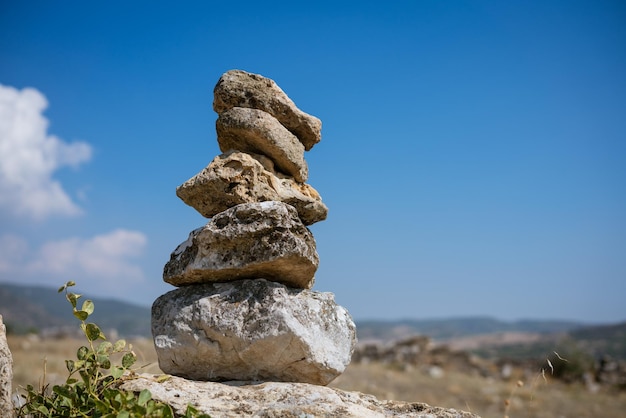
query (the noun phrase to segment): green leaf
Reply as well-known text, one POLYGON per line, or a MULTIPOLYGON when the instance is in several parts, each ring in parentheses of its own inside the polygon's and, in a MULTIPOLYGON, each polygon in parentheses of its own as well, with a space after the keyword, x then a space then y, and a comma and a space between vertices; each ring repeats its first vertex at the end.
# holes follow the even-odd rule
POLYGON ((103 341, 105 342, 100 343, 97 349, 97 353, 99 354, 103 354, 110 353, 114 345, 107 341, 103 341))
POLYGON ((47 416, 49 415, 49 411, 47 407, 43 405, 39 405, 36 409, 38 411, 47 416))
POLYGON ((70 373, 74 371, 75 369, 75 364, 73 360, 65 360, 66 367, 67 369, 70 373))
POLYGON ((118 366, 114 366, 111 370, 111 374, 113 377, 113 378, 117 380, 118 379, 123 375, 124 371, 124 369, 118 366))
POLYGON ((82 307, 82 311, 84 311, 88 313, 90 316, 94 311, 95 306, 94 303, 90 300, 85 300, 83 303, 82 307))
POLYGON ((163 410, 163 418, 174 418, 174 414, 172 409, 170 405, 165 404, 163 410))
POLYGON ((130 416, 129 412, 127 411, 122 411, 118 413, 117 418, 129 418, 130 416))
POLYGON ((126 344, 126 341, 122 339, 123 340, 120 340, 116 341, 113 347, 113 352, 117 352, 122 351, 126 344))
POLYGON ((80 360, 85 360, 87 357, 89 353, 89 349, 85 346, 81 346, 77 351, 77 358, 80 360))
POLYGON ((136 357, 134 353, 130 352, 124 355, 122 359, 122 366, 127 369, 131 367, 136 361, 136 357))
POLYGON ((85 334, 88 340, 90 341, 94 341, 98 339, 98 338, 105 339, 104 335, 100 329, 96 324, 92 323, 88 323, 85 327, 85 334))
POLYGON ((71 392, 67 386, 65 386, 55 385, 53 388, 53 392, 62 397, 66 398, 71 399, 72 395, 71 392))
POLYGON ((141 391, 138 398, 138 404, 141 406, 145 406, 152 396, 150 391, 147 389, 145 389, 141 391))
POLYGON ((97 356, 97 362, 101 368, 106 369, 110 369, 111 365, 108 355, 107 355, 102 354, 97 356))
POLYGON ((82 321, 86 320, 87 319, 89 315, 86 311, 80 310, 74 310, 73 314, 74 314, 75 317, 82 321))
POLYGON ((73 308, 76 308, 77 302, 77 301, 81 296, 82 295, 71 293, 73 292, 70 292, 66 294, 66 299, 72 304, 73 308))

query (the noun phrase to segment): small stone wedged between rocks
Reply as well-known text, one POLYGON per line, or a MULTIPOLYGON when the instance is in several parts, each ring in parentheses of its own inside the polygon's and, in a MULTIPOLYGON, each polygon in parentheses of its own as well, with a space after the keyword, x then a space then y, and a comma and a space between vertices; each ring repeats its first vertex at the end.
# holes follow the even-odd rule
POLYGON ((288 285, 295 288, 311 288, 314 282, 314 275, 319 263, 315 241, 310 231, 301 221, 294 207, 277 201, 240 204, 216 215, 203 227, 192 231, 187 240, 178 246, 172 254, 170 260, 164 267, 164 281, 176 286, 252 278, 263 278, 288 285))
POLYGON ((238 70, 232 70, 223 74, 214 88, 214 97, 213 108, 219 115, 234 107, 243 107, 261 110, 270 114, 297 137, 307 151, 320 141, 322 123, 319 119, 300 110, 294 103, 273 80, 260 75, 238 70))
POLYGON ((278 120, 268 113, 257 109, 235 107, 222 113, 216 121, 217 138, 219 146, 222 152, 234 150, 265 155, 273 161, 277 169, 293 177, 300 183, 304 183, 308 177, 308 167, 304 158, 304 147, 293 134, 286 129, 278 120))
POLYGON ((332 294, 290 288, 274 282, 259 279, 181 287, 159 297, 152 306, 152 332, 161 370, 166 373, 194 380, 261 380, 303 382, 321 385, 326 385, 346 369, 356 344, 356 328, 348 312, 336 303, 332 294))
POLYGON ((309 225, 326 219, 328 211, 327 207, 323 204, 320 196, 314 188, 307 184, 297 182, 291 177, 279 174, 274 171, 273 162, 263 155, 246 153, 235 151, 230 151, 216 157, 207 167, 177 188, 176 193, 186 204, 194 208, 202 215, 209 218, 229 208, 239 204, 266 201, 281 201, 294 207, 303 223, 309 225))

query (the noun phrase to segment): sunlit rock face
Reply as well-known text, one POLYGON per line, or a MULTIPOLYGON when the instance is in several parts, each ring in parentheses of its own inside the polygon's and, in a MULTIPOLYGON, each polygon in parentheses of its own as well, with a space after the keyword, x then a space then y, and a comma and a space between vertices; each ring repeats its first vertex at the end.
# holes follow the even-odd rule
POLYGON ((292 206, 276 201, 259 202, 238 205, 216 215, 203 227, 192 231, 187 240, 177 247, 164 269, 164 281, 177 286, 222 281, 229 281, 247 278, 263 278, 285 284, 295 288, 309 288, 313 285, 314 277, 319 261, 313 236, 300 220, 296 211, 292 206))
POLYGON ((332 294, 290 288, 274 282, 259 279, 185 287, 170 292, 158 298, 152 308, 152 329, 161 369, 166 373, 194 380, 261 380, 299 382, 325 385, 341 374, 349 363, 356 343, 356 328, 348 312, 336 303, 332 294))

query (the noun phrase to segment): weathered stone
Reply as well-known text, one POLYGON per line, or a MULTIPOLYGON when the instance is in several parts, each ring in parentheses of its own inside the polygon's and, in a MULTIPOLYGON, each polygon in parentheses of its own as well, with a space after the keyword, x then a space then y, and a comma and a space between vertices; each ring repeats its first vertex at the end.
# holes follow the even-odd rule
POLYGON ((7 341, 6 334, 6 330, 1 314, 0 316, 0 417, 5 417, 9 418, 14 416, 14 409, 12 401, 12 381, 13 375, 12 364, 13 366, 12 356, 7 341))
POLYGON ((481 418, 477 415, 467 412, 430 406, 424 403, 379 400, 373 396, 356 392, 348 392, 339 389, 302 383, 269 382, 258 384, 246 384, 242 382, 229 382, 223 383, 190 381, 179 377, 172 376, 163 381, 163 377, 144 374, 128 379, 120 388, 137 393, 147 388, 155 399, 171 405, 177 414, 184 416, 188 403, 203 413, 218 417, 241 417, 290 418, 313 417, 378 418, 394 417, 419 418, 481 418))
POLYGON ((187 240, 176 248, 164 269, 164 280, 175 286, 250 278, 263 278, 297 288, 308 288, 312 287, 319 260, 313 235, 302 223, 293 207, 284 203, 274 201, 238 205, 216 215, 203 227, 191 232, 187 240))
POLYGON ((238 204, 266 201, 281 201, 295 207, 302 222, 307 225, 326 219, 328 211, 316 190, 307 184, 296 182, 290 177, 275 172, 272 161, 261 155, 231 151, 216 157, 206 168, 177 188, 176 193, 184 202, 194 208, 205 217, 210 218, 223 211, 238 204))
POLYGON ((356 328, 348 312, 336 303, 332 294, 290 288, 278 283, 258 279, 180 287, 159 297, 152 306, 152 332, 161 370, 166 373, 194 380, 263 380, 301 382, 325 385, 343 372, 350 361, 356 342, 356 328))
POLYGON ((310 150, 321 138, 321 121, 317 118, 301 111, 274 81, 260 75, 238 70, 232 70, 223 74, 215 87, 213 108, 219 114, 233 107, 242 107, 258 109, 269 113, 279 120, 281 124, 298 137, 306 150, 310 150))
POLYGON ((308 177, 308 168, 304 156, 304 148, 297 138, 281 125, 276 118, 261 110, 246 108, 236 107, 222 113, 216 121, 217 137, 221 151, 237 150, 249 153, 263 154, 271 159, 278 169, 292 176, 299 182, 304 183, 308 177))

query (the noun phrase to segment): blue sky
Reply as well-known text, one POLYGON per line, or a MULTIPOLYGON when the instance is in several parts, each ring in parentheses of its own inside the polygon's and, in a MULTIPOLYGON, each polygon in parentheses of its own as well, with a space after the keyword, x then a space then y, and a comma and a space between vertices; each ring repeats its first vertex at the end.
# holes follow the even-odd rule
POLYGON ((503 319, 552 318, 602 322, 626 321, 626 7, 622 1, 433 1, 380 2, 1 2, 0 12, 0 281, 59 285, 72 278, 83 292, 128 300, 146 305, 173 287, 162 281, 162 269, 172 250, 206 220, 176 197, 175 188, 207 165, 218 153, 211 90, 223 72, 237 68, 271 77, 305 111, 323 120, 322 141, 306 154, 312 184, 329 208, 329 219, 312 226, 321 259, 314 290, 332 292, 357 320, 488 315, 503 319))

